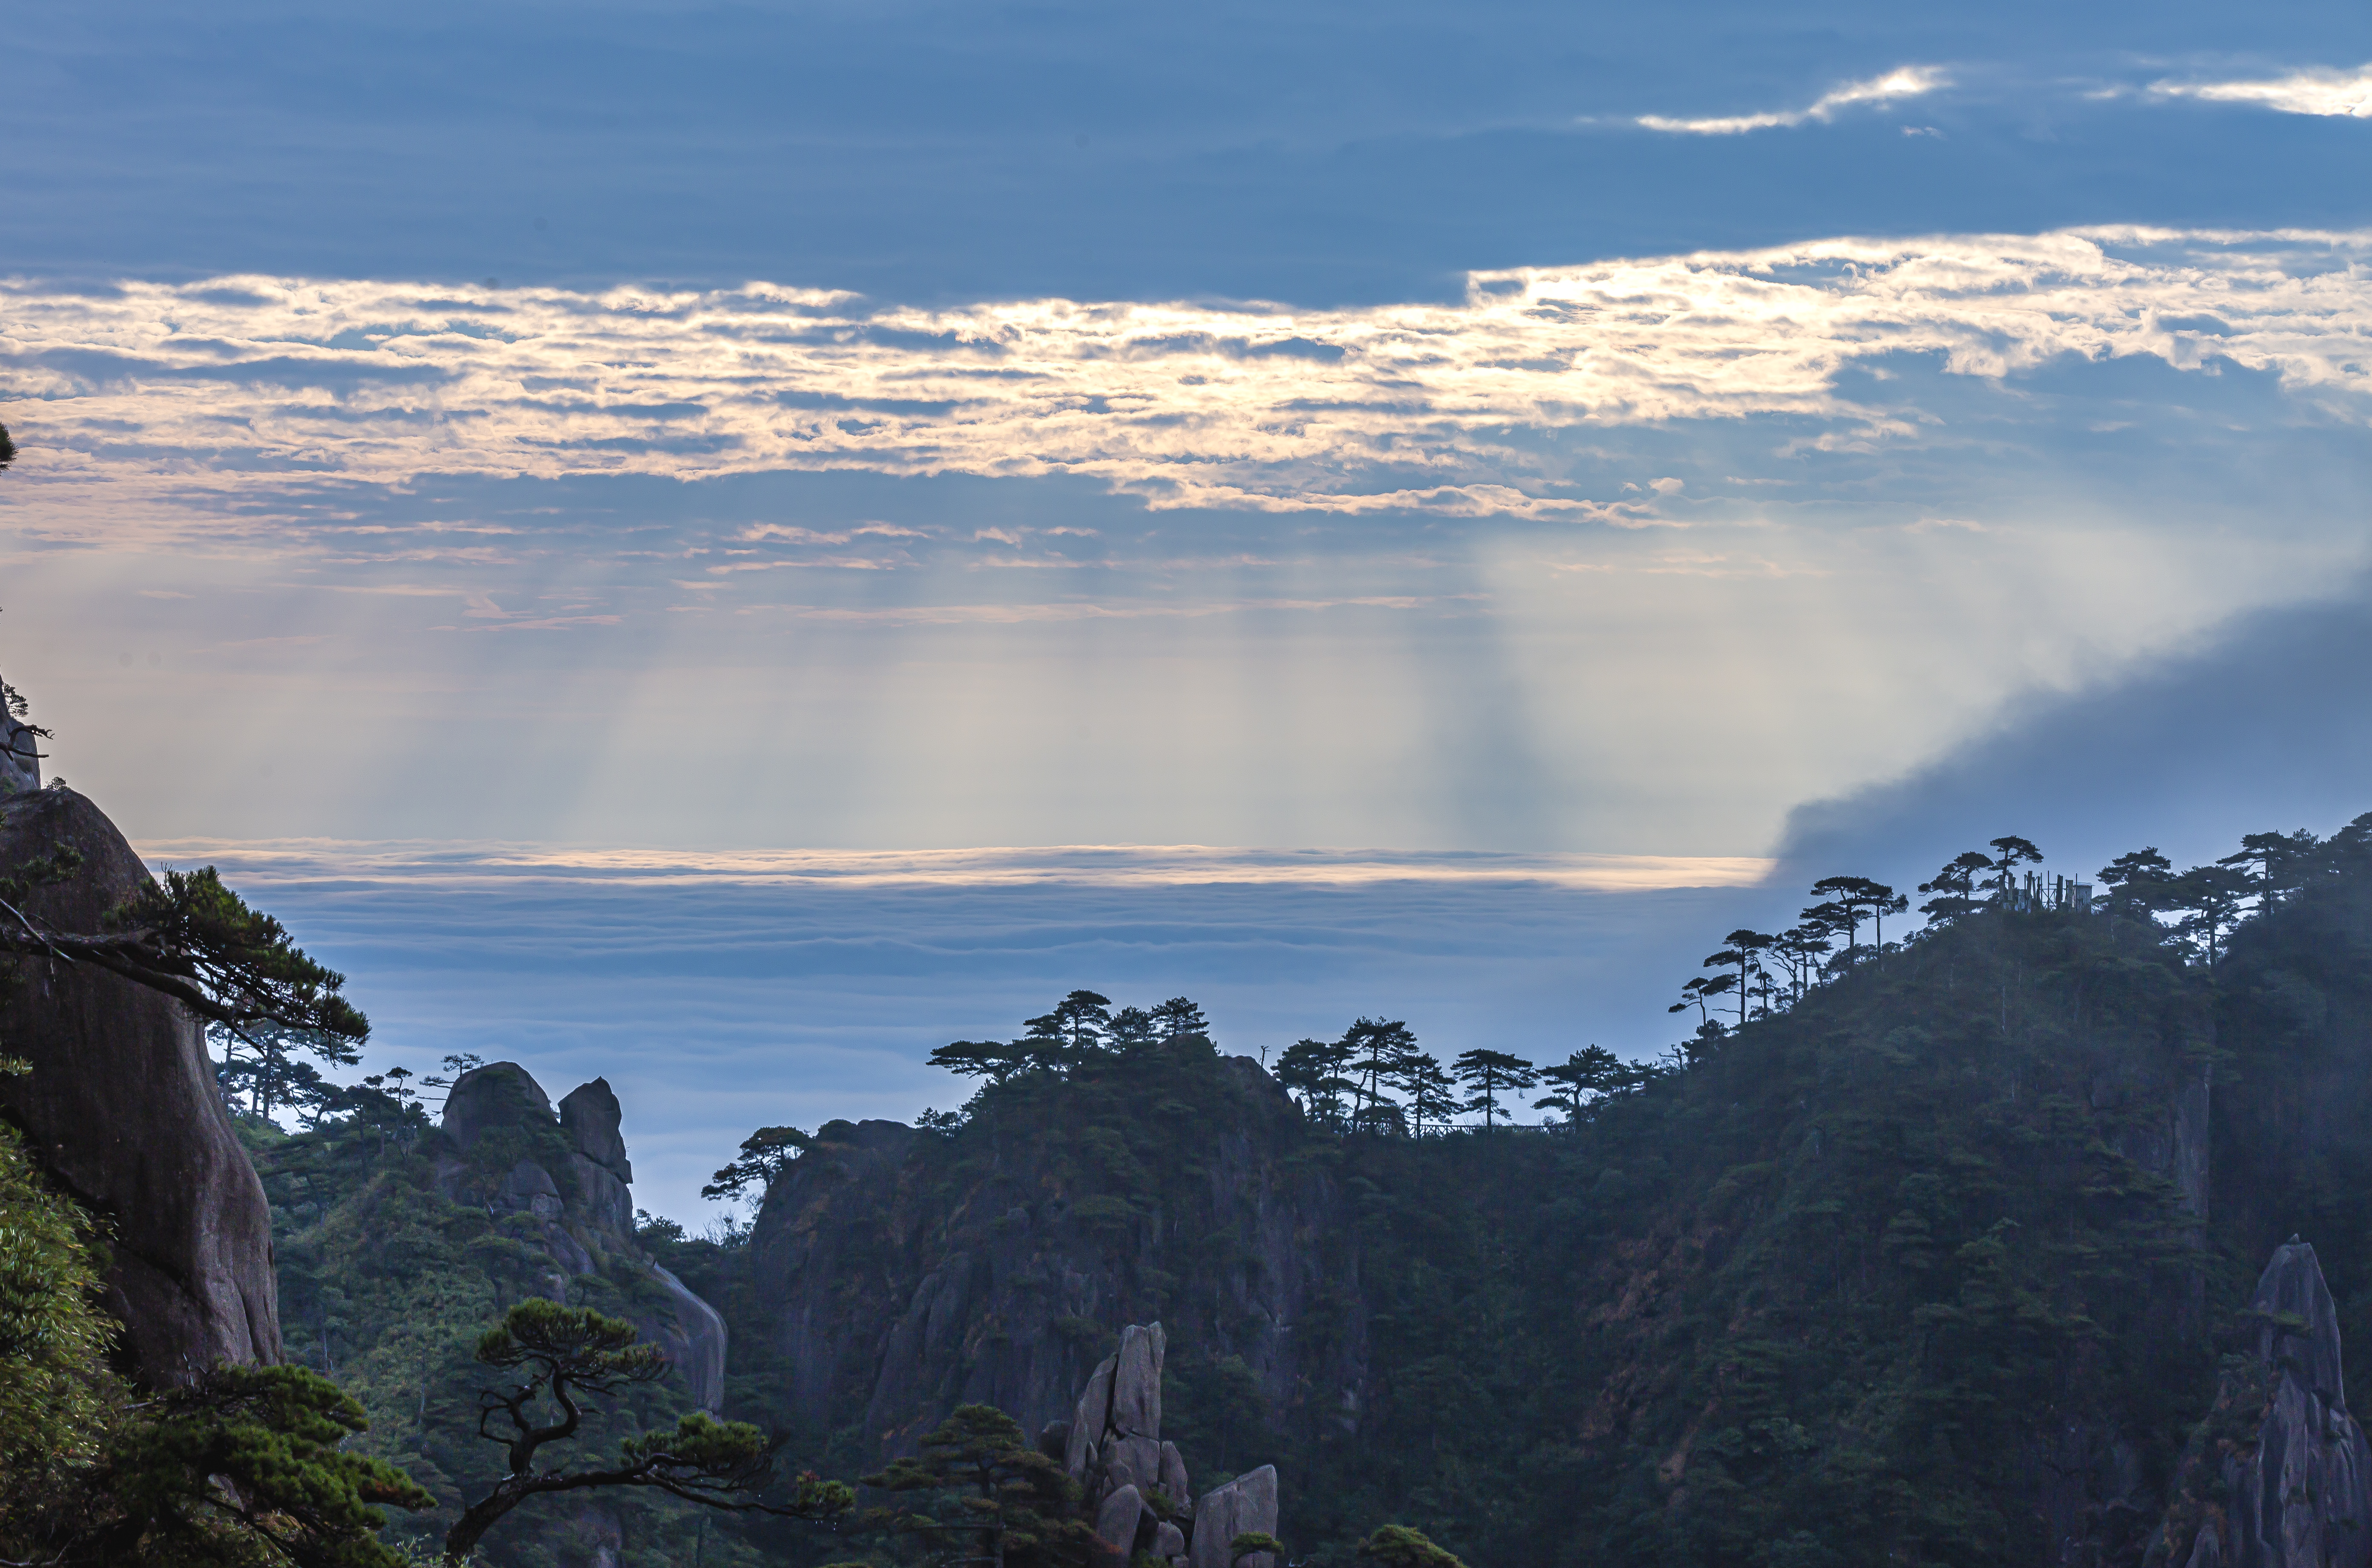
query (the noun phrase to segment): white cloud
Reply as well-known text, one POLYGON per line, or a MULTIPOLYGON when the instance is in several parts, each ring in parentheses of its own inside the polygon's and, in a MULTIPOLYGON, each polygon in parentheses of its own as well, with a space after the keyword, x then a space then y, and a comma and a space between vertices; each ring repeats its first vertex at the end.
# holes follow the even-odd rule
POLYGON ((1683 119, 1652 115, 1637 117, 1636 123, 1645 128, 1670 133, 1699 134, 1737 134, 1759 130, 1798 126, 1808 122, 1828 122, 1841 109, 1919 97, 1950 84, 1939 69, 1924 66, 1903 66, 1874 78, 1847 84, 1830 91, 1806 109, 1734 116, 1683 119))
MULTIPOLYGON (((290 482, 404 485, 434 473, 526 478, 642 473, 680 479, 784 470, 1087 476, 1153 505, 1525 517, 1654 527, 1654 504, 1559 494, 1540 432, 1773 415, 1819 424, 1794 449, 1855 450, 1926 438, 1921 417, 1840 389, 1848 372, 1866 386, 1900 355, 1924 356, 1952 375, 1997 379, 2057 360, 2153 356, 2184 370, 2228 361, 2358 415, 2372 384, 2372 233, 2240 234, 2093 228, 2031 236, 1860 239, 1473 274, 1466 301, 1329 310, 1045 299, 926 310, 763 285, 706 293, 438 290, 418 284, 233 278, 180 285, 133 281, 99 296, 0 281, 0 411, 28 451, 10 484, 21 517, 77 538, 225 537, 225 513, 290 482), (326 345, 363 323, 388 331, 381 349, 356 352, 326 345)), ((839 544, 838 531, 779 527, 780 540, 839 544)), ((982 528, 975 538, 1020 544, 1012 529, 982 528)))
POLYGON ((2372 118, 2372 64, 2350 71, 2323 68, 2304 70, 2275 78, 2199 83, 2157 82, 2148 89, 2154 96, 2191 98, 2209 101, 2253 103, 2283 112, 2312 116, 2372 118))

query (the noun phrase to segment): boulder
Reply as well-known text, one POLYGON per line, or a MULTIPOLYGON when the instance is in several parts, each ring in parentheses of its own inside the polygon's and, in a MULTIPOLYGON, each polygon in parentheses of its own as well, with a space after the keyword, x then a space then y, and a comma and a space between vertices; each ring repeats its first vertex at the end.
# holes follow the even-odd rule
POLYGON ((575 1089, 560 1102, 559 1112, 562 1123, 579 1154, 608 1171, 620 1182, 630 1186, 634 1179, 622 1132, 622 1107, 605 1078, 598 1078, 575 1089))
MULTIPOLYGON (((218 1361, 275 1363, 281 1355, 269 1206, 219 1098, 200 1026, 178 1002, 92 967, 30 958, 17 963, 19 983, 0 1006, 0 1040, 32 1065, 30 1074, 0 1078, 0 1111, 25 1132, 29 1152, 69 1195, 111 1225, 106 1307, 127 1327, 118 1353, 130 1376, 146 1387, 182 1385, 218 1361)), ((105 914, 149 878, 139 858, 108 818, 79 793, 55 788, 0 796, 0 865, 12 867, 68 843, 85 857, 73 881, 30 891, 27 912, 64 931, 98 933, 105 914)))
POLYGON ((1189 1507, 1192 1497, 1188 1473, 1181 1454, 1173 1442, 1161 1443, 1158 1486, 1176 1508, 1189 1507))
POLYGON ((488 1129, 531 1120, 552 1122, 555 1116, 545 1092, 528 1071, 516 1063, 501 1062, 469 1070, 455 1079, 443 1107, 441 1129, 466 1153, 488 1129))
POLYGON ((1108 1486, 1134 1485, 1143 1493, 1160 1485, 1162 1471, 1162 1445, 1151 1438, 1133 1435, 1113 1438, 1102 1450, 1108 1486))
POLYGON ((1146 1511, 1137 1487, 1123 1484, 1105 1499, 1097 1514, 1095 1530, 1098 1537, 1109 1549, 1124 1559, 1133 1552, 1137 1531, 1146 1511))
POLYGON ((1131 1325, 1123 1330, 1116 1356, 1109 1420, 1112 1428, 1125 1435, 1158 1438, 1161 1420, 1161 1381, 1167 1337, 1159 1322, 1148 1325, 1131 1325))
MULTIPOLYGON (((1190 1568, 1233 1568, 1231 1543, 1237 1536, 1250 1531, 1275 1535, 1278 1522, 1277 1473, 1273 1466, 1263 1466, 1204 1495, 1194 1509, 1194 1527, 1190 1545, 1190 1568)), ((1262 1552, 1244 1558, 1245 1568, 1276 1568, 1274 1554, 1262 1552)))
POLYGON ((1186 1551, 1186 1538, 1178 1526, 1166 1520, 1157 1525, 1155 1534, 1154 1554, 1164 1562, 1183 1557, 1186 1551))

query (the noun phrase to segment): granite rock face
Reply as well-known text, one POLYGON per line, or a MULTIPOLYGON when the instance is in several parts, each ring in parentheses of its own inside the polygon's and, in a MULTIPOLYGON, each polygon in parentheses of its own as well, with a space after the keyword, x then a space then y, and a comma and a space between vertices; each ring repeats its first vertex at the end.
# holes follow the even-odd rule
POLYGON ((41 788, 39 738, 29 728, 0 706, 0 800, 11 795, 33 792, 41 788))
MULTIPOLYGON (((1190 1568, 1233 1568, 1232 1542, 1240 1534, 1256 1532, 1274 1536, 1278 1519, 1278 1478, 1274 1466, 1263 1466, 1207 1494, 1195 1505, 1193 1528, 1189 1539, 1190 1568)), ((1243 1568, 1277 1568, 1274 1553, 1259 1552, 1242 1558, 1243 1568)))
POLYGON ((2294 1238, 2275 1250, 2250 1300, 2259 1323, 2255 1353, 2247 1365, 2223 1375, 2209 1428, 2251 1434, 2253 1440, 2227 1446, 2195 1440, 2177 1478, 2175 1504, 2149 1551, 2149 1562, 2192 1568, 2364 1568, 2372 1562, 2372 1446, 2347 1409, 2336 1307, 2311 1246, 2294 1238))
POLYGON ((552 1268, 542 1284, 550 1298, 564 1301, 573 1275, 596 1272, 606 1261, 643 1272, 666 1307, 632 1314, 640 1330, 684 1376, 694 1401, 712 1412, 722 1406, 727 1327, 714 1307, 650 1260, 634 1236, 631 1167, 622 1136, 621 1106, 606 1080, 597 1079, 572 1091, 555 1110, 541 1085, 517 1063, 496 1062, 457 1077, 445 1104, 441 1124, 450 1150, 436 1165, 439 1187, 451 1201, 480 1205, 497 1214, 527 1216, 552 1268))
MULTIPOLYGON (((922 1191, 927 1135, 891 1121, 831 1122, 766 1197, 754 1226, 749 1271, 796 1402, 832 1427, 859 1426, 883 1455, 904 1452, 959 1403, 995 1404, 1032 1431, 1069 1417, 1108 1327, 1163 1312, 1180 1339, 1211 1356, 1240 1356, 1275 1409, 1313 1396, 1352 1422, 1367 1368, 1355 1225, 1331 1176, 1287 1161, 1300 1113, 1276 1082, 1247 1057, 1215 1061, 1215 1087, 1192 1109, 1193 1173, 1150 1199, 1159 1216, 1115 1221, 1116 1191, 1066 1175, 1047 1150, 1019 1138, 954 1199, 922 1191), (1323 1299, 1350 1304, 1340 1331, 1320 1343, 1293 1327, 1323 1299), (1223 1260, 1182 1261, 1180 1233, 1229 1237, 1223 1260), (1195 1271, 1196 1288, 1165 1299, 1158 1281, 1195 1271)), ((1158 1423, 1157 1388, 1125 1417, 1139 1427, 1158 1423)), ((1071 1445, 1099 1440, 1094 1432, 1074 1431, 1071 1445)))
MULTIPOLYGON (((182 1385, 216 1362, 277 1362, 281 1353, 269 1210, 261 1183, 217 1097, 201 1028, 179 1003, 93 968, 32 958, 19 963, 20 984, 0 1010, 0 1041, 34 1066, 29 1074, 0 1078, 0 1110, 26 1132, 30 1149, 68 1193, 113 1225, 107 1307, 127 1326, 120 1354, 131 1375, 146 1386, 182 1385)), ((11 867, 68 843, 85 857, 75 880, 31 892, 28 912, 61 930, 96 934, 105 914, 148 878, 145 866, 115 827, 89 800, 68 789, 0 795, 0 863, 11 867)))

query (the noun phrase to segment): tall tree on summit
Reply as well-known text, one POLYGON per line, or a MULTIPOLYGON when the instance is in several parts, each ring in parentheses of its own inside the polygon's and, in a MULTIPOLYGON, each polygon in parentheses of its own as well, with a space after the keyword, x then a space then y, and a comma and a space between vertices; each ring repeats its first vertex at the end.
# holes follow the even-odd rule
POLYGON ((1974 898, 1977 876, 1992 867, 1992 858, 1981 851, 1970 850, 1959 854, 1942 867, 1932 879, 1918 886, 1919 893, 1935 895, 1929 902, 1920 906, 1920 912, 1928 916, 1934 925, 1942 926, 1972 914, 1982 905, 1974 898))
POLYGON ((1493 1126, 1501 1095, 1533 1087, 1540 1076, 1532 1063, 1506 1052, 1477 1049, 1460 1053, 1452 1063, 1458 1081, 1473 1092, 1460 1109, 1468 1112, 1479 1112, 1483 1116, 1486 1132, 1493 1126))
POLYGON ((1421 1136, 1428 1123, 1446 1127, 1450 1116, 1462 1109, 1455 1094, 1456 1085, 1437 1059, 1429 1053, 1413 1053, 1404 1060, 1390 1080, 1392 1087, 1405 1097, 1413 1131, 1421 1136))
POLYGON ((2250 884, 2262 909, 2270 909, 2285 894, 2303 886, 2320 842, 2312 833, 2300 830, 2289 834, 2264 832, 2243 835, 2240 850, 2214 863, 2219 866, 2259 869, 2250 884))
POLYGON ((1993 875, 1984 885, 1994 892, 1995 903, 2006 905, 2015 889, 2017 867, 2026 864, 2040 864, 2045 857, 2033 842, 2019 836, 2006 835, 1988 841, 1997 854, 1987 864, 1993 875))
POLYGON ((1166 1042, 1192 1036, 1208 1039, 1211 1026, 1200 1006, 1188 998, 1180 995, 1165 1001, 1151 1010, 1161 1039, 1166 1042))
POLYGON ((1350 1050, 1347 1070, 1356 1084, 1354 1125, 1377 1119, 1384 1106, 1383 1086, 1416 1051, 1416 1038, 1405 1023, 1360 1016, 1346 1031, 1342 1042, 1350 1050))
POLYGON ((1343 1098, 1356 1093, 1358 1084, 1344 1075, 1355 1051, 1348 1040, 1330 1041, 1304 1039, 1288 1047, 1280 1056, 1275 1074, 1280 1084, 1299 1097, 1304 1115, 1323 1124, 1339 1127, 1343 1121, 1343 1098))
POLYGON ((1738 971, 1735 978, 1738 995, 1738 1024, 1741 1028, 1748 1020, 1750 978, 1762 970, 1761 955, 1777 943, 1778 937, 1741 928, 1725 937, 1726 947, 1703 960, 1705 968, 1735 966, 1738 971))

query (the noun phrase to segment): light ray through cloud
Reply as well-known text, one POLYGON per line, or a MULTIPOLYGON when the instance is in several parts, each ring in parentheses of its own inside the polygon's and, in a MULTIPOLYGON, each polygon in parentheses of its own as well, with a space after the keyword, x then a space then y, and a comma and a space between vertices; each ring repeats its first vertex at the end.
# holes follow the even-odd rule
POLYGON ((1907 64, 1873 78, 1845 84, 1827 93, 1803 110, 1716 117, 1678 118, 1657 115, 1637 116, 1634 123, 1659 132, 1704 135, 1735 135, 1763 129, 1788 128, 1830 121, 1840 110, 1921 97, 1950 85, 1949 79, 1939 68, 1907 64))

